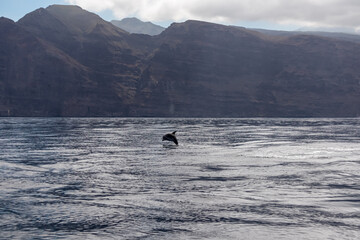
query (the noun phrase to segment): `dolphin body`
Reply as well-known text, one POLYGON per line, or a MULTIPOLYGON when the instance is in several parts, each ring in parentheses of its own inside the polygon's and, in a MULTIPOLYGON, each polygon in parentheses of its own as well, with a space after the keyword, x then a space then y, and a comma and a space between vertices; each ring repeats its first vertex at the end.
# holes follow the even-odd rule
POLYGON ((173 131, 175 132, 169 133, 167 134, 162 137, 162 141, 163 141, 165 140, 174 142, 177 146, 178 144, 178 142, 176 137, 175 134, 177 131, 173 131))

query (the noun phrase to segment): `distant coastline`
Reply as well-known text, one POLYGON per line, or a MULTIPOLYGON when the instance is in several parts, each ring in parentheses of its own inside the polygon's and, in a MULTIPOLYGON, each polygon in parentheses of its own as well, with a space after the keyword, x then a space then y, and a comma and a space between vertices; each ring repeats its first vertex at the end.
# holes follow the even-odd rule
POLYGON ((285 32, 243 28, 190 20, 183 23, 175 23, 157 35, 132 34, 105 21, 95 14, 86 11, 76 6, 54 5, 29 13, 17 22, 4 18, 0 18, 0 117, 25 117, 232 117, 360 117, 360 36, 347 34, 315 32, 285 32))

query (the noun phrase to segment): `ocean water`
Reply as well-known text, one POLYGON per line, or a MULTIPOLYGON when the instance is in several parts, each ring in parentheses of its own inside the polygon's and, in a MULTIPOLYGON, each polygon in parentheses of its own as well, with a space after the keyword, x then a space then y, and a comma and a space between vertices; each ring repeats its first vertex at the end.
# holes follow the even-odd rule
POLYGON ((136 118, 1 118, 0 123, 0 239, 253 239, 360 239, 360 119, 158 119, 136 118), (178 146, 168 142, 161 142, 162 135, 177 130, 178 146))

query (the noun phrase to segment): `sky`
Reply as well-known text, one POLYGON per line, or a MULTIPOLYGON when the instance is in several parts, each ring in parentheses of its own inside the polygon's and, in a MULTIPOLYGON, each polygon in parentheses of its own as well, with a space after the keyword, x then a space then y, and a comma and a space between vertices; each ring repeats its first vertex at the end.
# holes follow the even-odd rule
POLYGON ((296 30, 301 29, 338 31, 342 31, 360 34, 360 0, 0 0, 0 15, 17 21, 27 13, 41 7, 46 7, 53 4, 68 4, 77 5, 87 10, 98 14, 104 19, 108 21, 115 19, 119 20, 126 17, 136 17, 144 21, 149 21, 166 27, 173 22, 182 22, 189 19, 206 21, 229 25, 233 25, 242 26, 250 28, 259 28, 279 30, 296 30))

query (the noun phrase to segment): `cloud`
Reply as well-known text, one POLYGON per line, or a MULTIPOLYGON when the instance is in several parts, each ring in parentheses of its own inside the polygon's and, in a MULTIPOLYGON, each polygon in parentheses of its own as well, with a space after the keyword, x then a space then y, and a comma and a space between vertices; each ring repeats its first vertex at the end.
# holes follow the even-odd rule
POLYGON ((102 0, 66 0, 71 4, 76 4, 87 10, 98 12, 108 10, 112 11, 115 17, 119 19, 131 16, 136 16, 143 20, 159 22, 162 21, 182 21, 192 19, 231 24, 242 22, 249 22, 254 21, 288 25, 315 27, 339 27, 356 29, 360 30, 360 1, 356 0, 205 0, 102 0))

